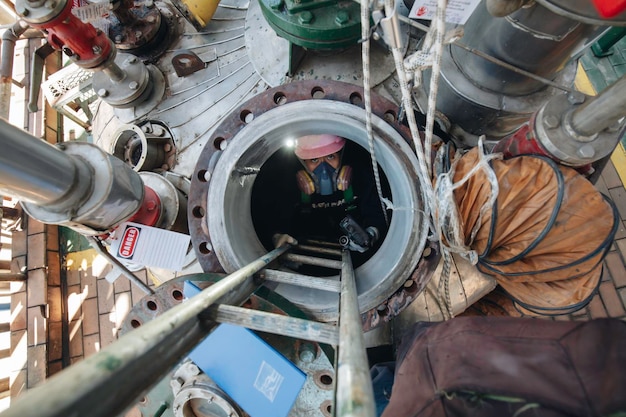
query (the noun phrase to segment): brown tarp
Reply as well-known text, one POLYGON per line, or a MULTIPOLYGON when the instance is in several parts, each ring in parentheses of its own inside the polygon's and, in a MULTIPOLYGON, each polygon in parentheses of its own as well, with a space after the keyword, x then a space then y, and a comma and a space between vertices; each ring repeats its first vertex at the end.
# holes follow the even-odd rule
POLYGON ((438 323, 420 323, 411 328, 401 340, 390 400, 381 417, 428 416, 498 417, 511 416, 622 416, 626 410, 626 324, 617 319, 604 319, 585 322, 567 322, 505 317, 461 317, 438 323))
MULTIPOLYGON (((506 160, 492 160, 491 165, 498 179, 499 192, 496 204, 484 214, 476 236, 470 246, 480 257, 478 266, 480 270, 493 276, 504 289, 520 304, 556 313, 558 309, 578 306, 590 298, 599 282, 602 270, 602 261, 613 239, 616 224, 614 208, 595 188, 589 181, 572 169, 558 165, 549 159, 532 156, 522 156, 506 160)), ((479 209, 489 198, 491 187, 483 171, 480 171, 454 193, 467 245, 478 218, 479 209)), ((478 162, 478 147, 461 157, 455 169, 454 182, 459 181, 478 162)))

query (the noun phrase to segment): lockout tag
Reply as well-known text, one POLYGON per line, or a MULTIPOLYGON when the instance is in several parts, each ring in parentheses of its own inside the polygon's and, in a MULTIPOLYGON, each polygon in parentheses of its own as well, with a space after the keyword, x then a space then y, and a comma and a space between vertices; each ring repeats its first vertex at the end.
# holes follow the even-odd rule
POLYGON ((118 227, 110 238, 111 242, 111 253, 122 262, 129 262, 146 266, 163 268, 178 271, 182 270, 190 242, 190 236, 180 233, 167 230, 130 222, 125 222, 118 227))
MULTIPOLYGON (((446 10, 445 20, 449 23, 464 25, 480 2, 480 0, 449 0, 446 10)), ((415 19, 430 20, 434 20, 437 7, 437 0, 415 0, 408 17, 415 19)))

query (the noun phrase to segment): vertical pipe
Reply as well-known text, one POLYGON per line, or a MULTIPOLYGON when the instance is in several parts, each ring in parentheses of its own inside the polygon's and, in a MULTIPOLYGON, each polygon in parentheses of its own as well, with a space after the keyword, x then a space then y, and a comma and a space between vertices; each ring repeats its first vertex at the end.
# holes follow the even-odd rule
POLYGON ((288 250, 289 244, 274 250, 214 284, 197 295, 165 312, 160 316, 126 334, 96 354, 56 374, 45 383, 24 393, 8 410, 0 413, 1 417, 35 416, 42 417, 61 417, 76 416, 107 417, 119 415, 133 403, 140 395, 148 390, 164 376, 208 334, 215 324, 208 324, 197 317, 210 306, 218 302, 242 303, 256 288, 251 282, 250 277, 288 250), (237 292, 245 286, 247 291, 237 292))
POLYGON ((10 112, 11 93, 13 66, 15 48, 15 44, 19 37, 28 29, 28 24, 22 20, 18 20, 14 25, 3 33, 2 38, 0 64, 0 117, 8 121, 10 112))
POLYGON ((361 319, 358 308, 357 292, 350 252, 344 248, 342 255, 341 290, 340 298, 339 335, 337 378, 335 409, 335 417, 372 417, 376 416, 373 390, 362 331, 361 319))

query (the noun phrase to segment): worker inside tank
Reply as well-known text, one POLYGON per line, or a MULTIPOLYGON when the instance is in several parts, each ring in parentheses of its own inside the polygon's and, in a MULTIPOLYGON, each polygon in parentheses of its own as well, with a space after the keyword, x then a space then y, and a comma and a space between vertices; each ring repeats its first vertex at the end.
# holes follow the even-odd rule
POLYGON ((359 259, 368 258, 382 240, 386 230, 386 223, 368 159, 355 157, 358 145, 341 137, 330 134, 319 134, 300 137, 295 142, 294 154, 299 162, 299 168, 295 173, 295 178, 288 178, 297 188, 298 192, 294 194, 293 204, 281 204, 279 209, 281 221, 273 232, 273 243, 277 248, 286 242, 294 244, 299 240, 311 239, 337 243, 343 235, 348 247, 353 253, 353 263, 360 264, 359 259))

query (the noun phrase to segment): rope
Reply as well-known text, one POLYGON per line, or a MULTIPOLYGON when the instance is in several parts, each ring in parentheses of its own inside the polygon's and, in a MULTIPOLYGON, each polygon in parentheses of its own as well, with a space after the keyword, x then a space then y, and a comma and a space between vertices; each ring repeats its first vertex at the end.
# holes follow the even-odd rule
MULTIPOLYGON (((434 195, 432 186, 428 172, 429 172, 423 147, 420 138, 419 131, 413 110, 412 100, 406 74, 403 67, 403 53, 399 47, 392 47, 392 52, 402 94, 402 106, 407 109, 406 114, 418 161, 419 168, 418 173, 420 185, 420 190, 426 214, 425 219, 426 224, 433 230, 433 224, 431 221, 433 213, 432 205, 434 202, 434 195)), ((385 0, 385 12, 388 16, 395 12, 394 5, 394 0, 385 0)))
MULTIPOLYGON (((445 13, 447 6, 447 0, 438 0, 434 24, 434 49, 433 66, 431 74, 430 86, 428 100, 428 106, 425 133, 425 149, 426 155, 430 155, 432 146, 432 141, 434 125, 434 119, 436 107, 436 101, 438 90, 438 82, 440 74, 441 56, 442 58, 445 30, 445 13)), ((428 158, 427 163, 429 175, 432 175, 432 168, 430 158, 428 158)))
POLYGON ((371 105, 371 92, 369 60, 370 56, 370 45, 369 36, 370 28, 369 24, 370 20, 369 4, 369 0, 361 0, 361 11, 362 43, 363 82, 364 92, 364 102, 366 113, 366 127, 368 138, 368 143, 374 176, 375 183, 386 225, 389 224, 385 203, 385 199, 382 192, 380 177, 374 146, 374 140, 372 128, 371 105))

